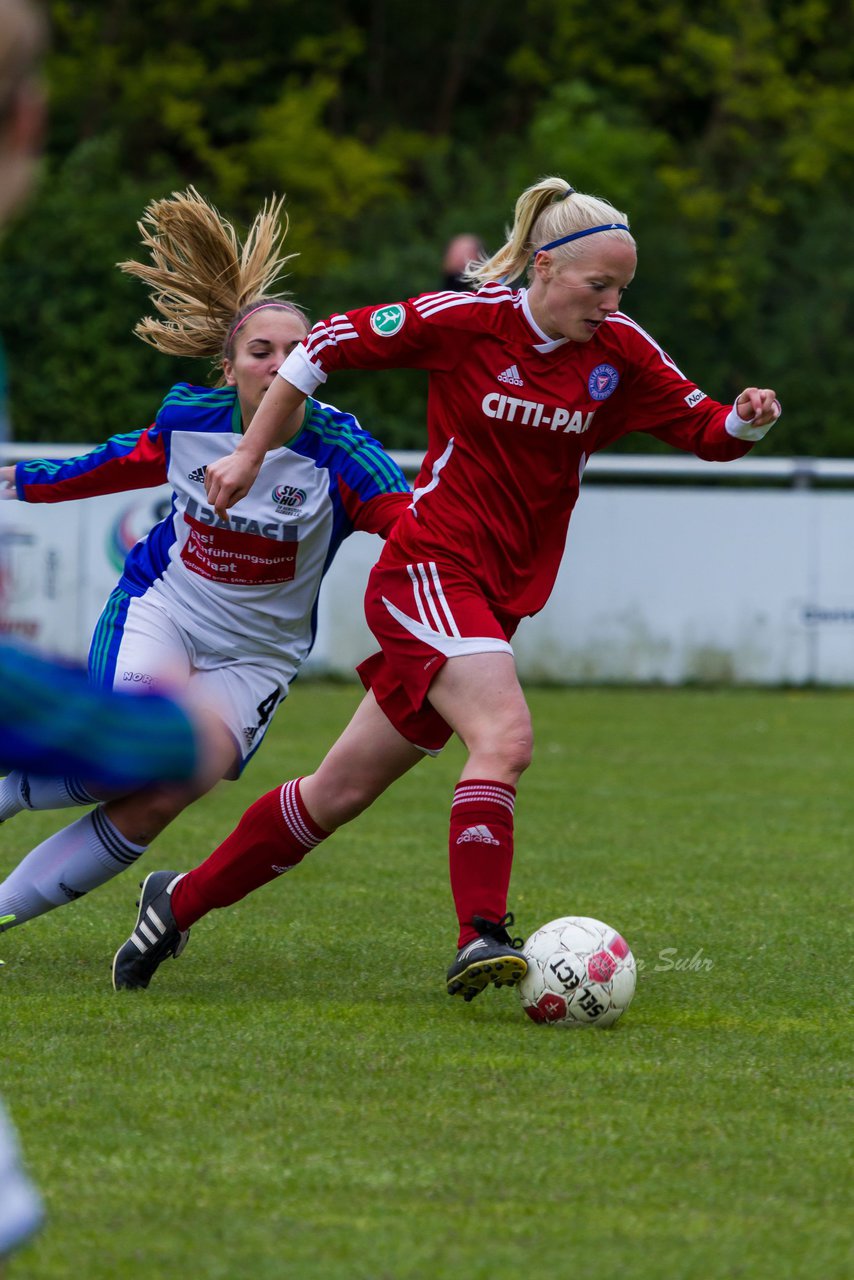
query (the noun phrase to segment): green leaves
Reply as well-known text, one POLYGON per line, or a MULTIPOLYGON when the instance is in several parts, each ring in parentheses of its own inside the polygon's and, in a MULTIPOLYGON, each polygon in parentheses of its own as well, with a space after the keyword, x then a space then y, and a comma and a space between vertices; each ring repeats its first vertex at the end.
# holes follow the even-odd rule
MULTIPOLYGON (((118 414, 134 422, 174 372, 129 336, 146 300, 112 266, 136 247, 135 223, 149 199, 192 183, 242 227, 271 193, 286 193, 295 265, 289 284, 314 315, 375 301, 388 301, 439 286, 443 246, 454 232, 472 229, 497 249, 519 192, 544 173, 561 172, 578 187, 605 195, 628 213, 640 247, 639 272, 625 305, 711 394, 725 400, 750 381, 776 386, 786 411, 762 451, 849 451, 847 416, 853 390, 844 348, 852 319, 846 223, 854 194, 854 37, 850 7, 837 0, 661 0, 614 0, 605 11, 580 0, 406 5, 406 23, 395 0, 323 0, 309 6, 294 0, 204 0, 182 7, 160 0, 141 6, 110 0, 96 6, 53 0, 54 45, 48 68, 52 117, 44 180, 20 223, 7 236, 0 264, 0 323, 10 351, 18 433, 89 439, 95 414, 79 406, 94 386, 109 385, 118 414), (815 361, 822 367, 820 412, 814 404, 815 361), (74 401, 74 414, 48 411, 59 399, 74 401)), ((423 427, 423 378, 390 374, 337 383, 333 395, 393 422, 393 444, 420 447, 423 427)))

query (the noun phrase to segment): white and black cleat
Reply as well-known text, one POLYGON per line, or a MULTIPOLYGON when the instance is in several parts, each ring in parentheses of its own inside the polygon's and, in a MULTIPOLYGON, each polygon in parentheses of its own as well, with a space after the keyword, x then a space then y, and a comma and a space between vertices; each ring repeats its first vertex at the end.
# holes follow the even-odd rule
POLYGON ((181 875, 174 871, 157 871, 149 874, 142 883, 137 921, 131 936, 115 954, 112 969, 112 980, 115 991, 127 989, 145 989, 162 961, 170 957, 177 958, 187 944, 190 930, 181 931, 175 922, 171 907, 171 892, 181 875))
POLYGON ((518 949, 524 944, 522 939, 510 937, 507 926, 514 923, 514 916, 510 912, 499 921, 493 922, 477 916, 473 917, 472 923, 480 935, 464 945, 459 951, 447 974, 447 990, 449 995, 462 995, 466 1002, 470 1001, 488 985, 503 986, 515 986, 527 972, 527 962, 518 949))

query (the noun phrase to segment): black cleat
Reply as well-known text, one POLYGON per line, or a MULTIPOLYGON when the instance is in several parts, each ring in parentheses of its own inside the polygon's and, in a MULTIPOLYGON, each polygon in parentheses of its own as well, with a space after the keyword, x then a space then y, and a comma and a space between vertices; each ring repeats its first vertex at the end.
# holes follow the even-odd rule
POLYGON ((491 983, 497 986, 515 986, 527 972, 527 961, 519 952, 524 939, 510 937, 507 927, 515 922, 512 913, 508 913, 497 923, 478 916, 472 917, 472 923, 480 935, 462 947, 447 974, 447 990, 449 995, 462 995, 467 1003, 491 983))
POLYGON ((115 954, 112 969, 112 982, 115 990, 147 988, 152 977, 163 960, 180 955, 188 941, 190 930, 181 931, 175 923, 170 904, 171 891, 181 874, 173 871, 151 872, 141 884, 141 894, 138 903, 139 911, 135 927, 130 937, 115 954))

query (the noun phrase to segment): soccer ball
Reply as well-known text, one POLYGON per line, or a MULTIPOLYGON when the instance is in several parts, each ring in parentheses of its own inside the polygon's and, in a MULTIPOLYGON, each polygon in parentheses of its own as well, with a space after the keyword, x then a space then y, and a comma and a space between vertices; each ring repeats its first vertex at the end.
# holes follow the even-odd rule
POLYGON ((636 984, 636 964, 628 944, 613 928, 594 918, 568 915, 545 924, 527 939, 521 953, 528 962, 528 971, 517 986, 526 1013, 533 1021, 568 1027, 611 1026, 631 1004, 636 984))

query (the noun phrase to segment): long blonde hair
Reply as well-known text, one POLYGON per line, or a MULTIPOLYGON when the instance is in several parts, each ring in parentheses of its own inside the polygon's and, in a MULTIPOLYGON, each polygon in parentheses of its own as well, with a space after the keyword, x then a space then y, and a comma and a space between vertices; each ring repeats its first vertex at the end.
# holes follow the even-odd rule
MULTIPOLYGON (((477 285, 501 280, 512 281, 522 275, 537 249, 563 237, 596 226, 628 222, 627 216, 599 197, 577 192, 562 178, 550 175, 526 189, 516 201, 513 227, 506 229, 507 243, 486 261, 469 264, 465 274, 466 280, 477 285)), ((583 245, 576 242, 559 246, 552 250, 558 257, 570 259, 583 252, 583 245)), ((634 240, 628 230, 608 230, 598 233, 634 244, 634 240)))
POLYGON ((148 204, 138 225, 144 247, 150 252, 151 264, 129 260, 117 264, 122 271, 143 281, 151 291, 151 299, 160 317, 144 316, 133 329, 138 337, 162 353, 182 357, 208 357, 217 362, 232 355, 232 336, 249 311, 268 305, 294 312, 309 328, 302 310, 295 304, 284 300, 291 295, 272 291, 294 254, 284 255, 280 252, 287 232, 287 217, 283 215, 284 196, 265 201, 242 244, 233 226, 192 187, 148 204))

